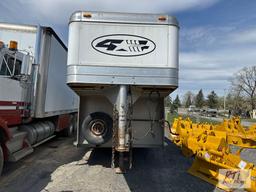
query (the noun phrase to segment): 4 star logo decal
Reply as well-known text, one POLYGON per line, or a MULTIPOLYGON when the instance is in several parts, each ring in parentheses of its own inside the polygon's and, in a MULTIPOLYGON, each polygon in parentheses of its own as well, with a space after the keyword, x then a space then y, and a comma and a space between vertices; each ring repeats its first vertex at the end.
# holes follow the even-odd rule
POLYGON ((156 47, 155 43, 151 40, 147 38, 139 36, 134 35, 122 34, 115 34, 111 35, 107 35, 99 37, 93 40, 91 44, 94 49, 99 52, 102 53, 109 55, 116 56, 128 57, 139 56, 143 55, 148 54, 154 51, 156 47))

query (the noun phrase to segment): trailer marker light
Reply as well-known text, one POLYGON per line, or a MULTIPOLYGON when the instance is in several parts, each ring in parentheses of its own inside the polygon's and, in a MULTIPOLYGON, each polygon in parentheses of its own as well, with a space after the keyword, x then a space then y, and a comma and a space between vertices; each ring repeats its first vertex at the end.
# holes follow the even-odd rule
POLYGON ((91 13, 84 13, 83 16, 87 18, 91 18, 92 17, 91 13))
POLYGON ((166 21, 168 19, 164 16, 161 16, 157 18, 159 19, 157 20, 162 21, 166 21))

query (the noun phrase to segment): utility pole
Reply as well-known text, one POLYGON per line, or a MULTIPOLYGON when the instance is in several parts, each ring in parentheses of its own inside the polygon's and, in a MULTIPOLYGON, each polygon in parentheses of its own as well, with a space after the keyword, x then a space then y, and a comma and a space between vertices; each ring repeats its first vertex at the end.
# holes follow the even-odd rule
POLYGON ((224 89, 224 112, 226 109, 226 89, 224 89))

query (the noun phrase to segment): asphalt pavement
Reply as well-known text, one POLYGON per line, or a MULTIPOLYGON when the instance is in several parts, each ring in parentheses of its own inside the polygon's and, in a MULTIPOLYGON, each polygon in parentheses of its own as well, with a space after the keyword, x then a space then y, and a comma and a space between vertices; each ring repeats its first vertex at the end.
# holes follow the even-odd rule
POLYGON ((161 148, 147 149, 138 149, 134 150, 134 159, 133 168, 125 174, 116 174, 110 166, 111 154, 111 149, 99 149, 93 150, 87 163, 85 155, 89 149, 77 148, 72 145, 74 138, 56 138, 36 148, 34 153, 15 163, 8 163, 5 167, 3 174, 0 180, 0 191, 15 192, 35 192, 39 191, 50 192, 82 192, 121 191, 125 192, 132 191, 141 191, 154 192, 158 191, 165 192, 184 191, 189 192, 196 191, 198 192, 213 191, 215 187, 196 178, 190 175, 186 171, 191 165, 192 159, 185 158, 181 153, 179 149, 166 138, 165 147, 161 148))
MULTIPOLYGON (((187 158, 182 155, 180 149, 170 142, 169 138, 165 138, 165 146, 162 148, 140 149, 134 149, 133 160, 133 168, 125 174, 116 174, 110 165, 111 157, 111 149, 94 149, 88 157, 88 149, 81 148, 77 148, 72 145, 74 138, 63 138, 59 137, 52 140, 36 148, 34 153, 15 163, 8 163, 5 168, 3 175, 0 180, 0 192, 35 192, 39 191, 48 192, 118 192, 128 192, 132 191, 139 192, 202 192, 221 191, 213 186, 187 173, 188 168, 192 165, 193 158, 187 158)), ((241 154, 248 160, 256 159, 256 155, 255 150, 249 150, 241 154)))

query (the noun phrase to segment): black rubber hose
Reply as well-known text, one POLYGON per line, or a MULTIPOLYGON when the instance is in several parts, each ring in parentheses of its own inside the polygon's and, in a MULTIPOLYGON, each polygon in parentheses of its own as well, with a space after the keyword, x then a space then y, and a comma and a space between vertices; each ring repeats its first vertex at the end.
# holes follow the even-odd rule
POLYGON ((167 123, 169 131, 172 135, 180 135, 176 133, 173 133, 171 127, 171 126, 169 121, 162 119, 164 120, 159 120, 162 122, 163 122, 167 123))

